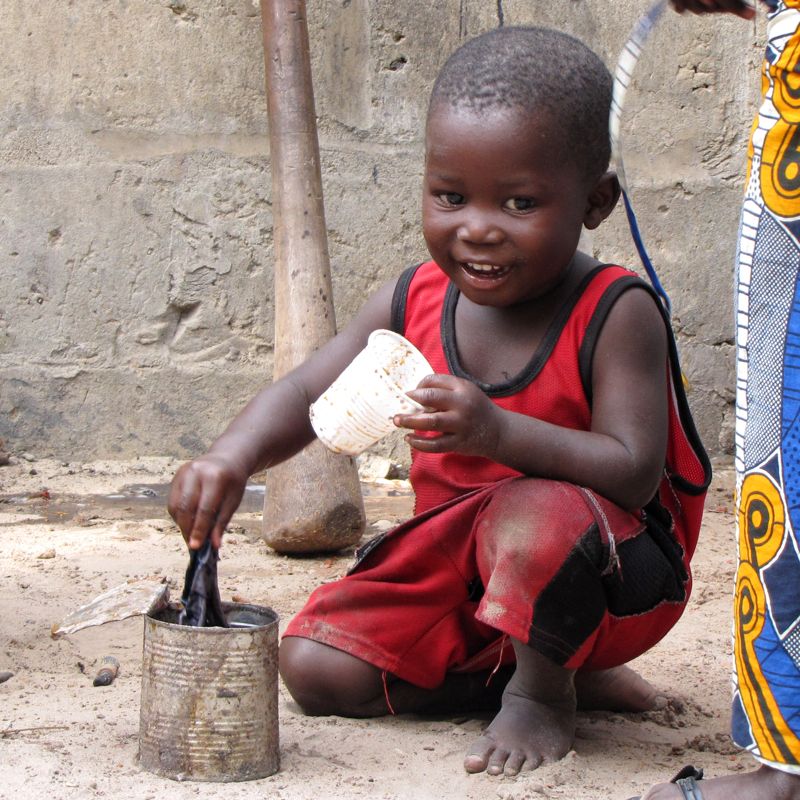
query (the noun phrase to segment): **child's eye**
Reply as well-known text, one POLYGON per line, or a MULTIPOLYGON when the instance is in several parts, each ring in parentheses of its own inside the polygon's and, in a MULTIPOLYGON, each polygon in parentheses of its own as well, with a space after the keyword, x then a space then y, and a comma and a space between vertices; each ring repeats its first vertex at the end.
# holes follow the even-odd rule
POLYGON ((464 196, 455 192, 445 192, 439 194, 438 198, 444 205, 451 206, 458 206, 463 204, 465 200, 464 196))
POLYGON ((521 197, 516 197, 508 200, 504 205, 504 207, 510 210, 518 212, 523 212, 531 210, 535 204, 531 198, 521 197))

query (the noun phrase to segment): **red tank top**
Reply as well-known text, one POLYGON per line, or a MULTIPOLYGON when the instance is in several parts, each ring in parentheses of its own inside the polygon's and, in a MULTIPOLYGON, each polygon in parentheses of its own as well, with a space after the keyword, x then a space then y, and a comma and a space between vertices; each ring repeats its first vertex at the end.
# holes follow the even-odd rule
MULTIPOLYGON (((594 348, 605 318, 618 297, 633 285, 649 291, 663 315, 663 309, 652 289, 633 272, 614 265, 600 265, 587 275, 555 317, 539 347, 521 373, 504 383, 488 385, 474 379, 460 365, 456 346, 454 320, 459 291, 433 261, 406 270, 398 281, 393 300, 392 327, 415 344, 430 362, 435 372, 460 376, 478 385, 499 407, 569 428, 588 431, 591 426, 591 370, 594 348)), ((705 495, 711 476, 709 461, 695 429, 684 393, 672 331, 665 316, 670 345, 669 375, 669 438, 665 469, 658 498, 673 516, 677 535, 690 557, 696 543, 705 495)), ((421 513, 437 505, 502 479, 522 475, 518 471, 484 458, 456 453, 426 453, 412 449, 411 482, 416 494, 416 513, 421 513)))

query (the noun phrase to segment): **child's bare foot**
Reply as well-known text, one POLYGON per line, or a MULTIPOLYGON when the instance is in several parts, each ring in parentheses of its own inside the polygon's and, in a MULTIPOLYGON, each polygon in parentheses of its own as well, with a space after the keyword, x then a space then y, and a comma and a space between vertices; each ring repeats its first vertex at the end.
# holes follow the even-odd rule
MULTIPOLYGON (((758 797, 773 800, 800 800, 800 776, 763 766, 756 770, 748 773, 720 777, 698 781, 698 787, 702 793, 703 800, 754 800, 758 797)), ((639 798, 631 798, 631 800, 683 800, 685 793, 673 783, 655 785, 639 798)))
POLYGON ((484 733, 469 750, 464 761, 465 769, 470 773, 485 771, 492 775, 517 775, 522 769, 532 770, 544 763, 560 760, 570 749, 574 738, 576 706, 575 694, 572 682, 573 672, 560 667, 516 640, 514 644, 517 660, 516 669, 503 694, 501 709, 484 733))
POLYGON ((485 771, 492 775, 517 775, 522 769, 532 770, 544 763, 559 760, 570 750, 574 736, 575 724, 574 702, 561 705, 550 705, 522 695, 515 695, 510 683, 504 695, 501 710, 480 738, 470 748, 464 762, 467 773, 485 771))
POLYGON ((666 706, 668 698, 628 666, 624 665, 610 669, 594 671, 578 671, 575 676, 575 686, 578 708, 582 710, 602 710, 640 712, 659 709, 666 706))

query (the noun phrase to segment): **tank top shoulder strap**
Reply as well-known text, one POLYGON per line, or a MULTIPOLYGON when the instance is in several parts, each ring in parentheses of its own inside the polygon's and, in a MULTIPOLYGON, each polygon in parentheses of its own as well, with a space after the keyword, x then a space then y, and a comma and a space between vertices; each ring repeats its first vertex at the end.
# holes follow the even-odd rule
POLYGON ((662 304, 658 296, 651 286, 636 274, 616 265, 605 265, 597 270, 593 284, 597 296, 591 318, 587 326, 579 353, 579 365, 581 380, 587 398, 590 403, 592 399, 591 378, 592 361, 598 337, 611 309, 622 294, 632 288, 642 288, 652 296, 658 307, 662 310, 662 304))
POLYGON ((422 266, 422 262, 405 269, 399 277, 393 293, 391 308, 391 330, 401 335, 405 334, 405 325, 406 309, 409 287, 417 271, 422 266))

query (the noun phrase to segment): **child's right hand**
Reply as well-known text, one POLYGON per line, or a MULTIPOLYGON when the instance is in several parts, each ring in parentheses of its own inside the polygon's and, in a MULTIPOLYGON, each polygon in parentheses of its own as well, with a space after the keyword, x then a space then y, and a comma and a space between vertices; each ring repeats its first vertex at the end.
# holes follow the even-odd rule
POLYGON ((397 426, 412 431, 405 438, 409 445, 418 450, 433 453, 456 452, 494 459, 500 437, 500 426, 501 410, 480 388, 470 381, 448 374, 433 374, 422 379, 416 388, 406 394, 424 407, 424 411, 396 415, 394 421, 397 426))
POLYGON ((249 475, 236 461, 218 453, 208 453, 180 466, 172 481, 168 501, 168 511, 179 527, 190 549, 199 549, 209 535, 213 545, 216 549, 220 547, 224 530, 242 499, 249 475))
POLYGON ((719 12, 726 13, 731 13, 744 19, 752 19, 755 15, 755 9, 745 0, 670 0, 673 7, 681 14, 685 11, 689 11, 695 14, 702 14, 719 12))

